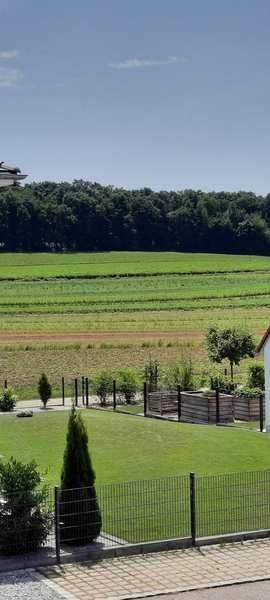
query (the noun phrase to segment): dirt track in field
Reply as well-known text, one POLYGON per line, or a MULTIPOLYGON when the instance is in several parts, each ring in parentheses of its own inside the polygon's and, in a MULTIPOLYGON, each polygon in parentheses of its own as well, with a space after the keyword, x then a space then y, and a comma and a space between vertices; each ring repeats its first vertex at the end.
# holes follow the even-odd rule
POLYGON ((203 334, 197 331, 187 331, 183 332, 171 331, 167 332, 163 331, 121 331, 115 332, 48 332, 22 333, 4 332, 0 333, 0 343, 7 343, 50 342, 60 342, 64 343, 73 342, 86 342, 90 343, 107 341, 108 342, 129 340, 127 341, 146 340, 157 340, 161 339, 172 340, 189 340, 202 338, 203 334))

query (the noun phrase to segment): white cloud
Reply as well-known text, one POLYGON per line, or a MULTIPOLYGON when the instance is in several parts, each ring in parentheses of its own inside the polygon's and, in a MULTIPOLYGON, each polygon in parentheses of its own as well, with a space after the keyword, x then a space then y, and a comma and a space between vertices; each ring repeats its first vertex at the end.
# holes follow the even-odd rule
POLYGON ((14 68, 10 68, 0 67, 0 88, 9 88, 13 86, 18 82, 21 77, 21 71, 18 69, 14 68))
POLYGON ((148 67, 167 65, 177 64, 186 62, 186 59, 184 57, 176 56, 170 56, 164 59, 140 59, 136 58, 128 59, 122 62, 116 63, 110 63, 108 66, 115 69, 130 69, 148 67))
POLYGON ((0 59, 7 60, 14 59, 18 57, 19 55, 19 51, 17 50, 7 50, 5 51, 0 51, 0 59))

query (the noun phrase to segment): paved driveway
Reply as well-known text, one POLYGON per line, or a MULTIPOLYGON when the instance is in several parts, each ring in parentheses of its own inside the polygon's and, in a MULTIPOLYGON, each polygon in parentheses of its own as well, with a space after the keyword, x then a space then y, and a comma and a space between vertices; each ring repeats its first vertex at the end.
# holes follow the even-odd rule
MULTIPOLYGON (((198 549, 190 549, 108 559, 97 562, 84 562, 58 567, 43 568, 38 571, 59 589, 67 593, 76 600, 97 600, 138 598, 151 595, 181 592, 219 585, 270 578, 270 539, 257 541, 231 544, 220 546, 209 546, 198 549)), ((217 593, 225 594, 219 598, 232 598, 232 587, 219 592, 215 590, 188 596, 183 595, 184 600, 191 600, 199 598, 218 598, 217 593)))

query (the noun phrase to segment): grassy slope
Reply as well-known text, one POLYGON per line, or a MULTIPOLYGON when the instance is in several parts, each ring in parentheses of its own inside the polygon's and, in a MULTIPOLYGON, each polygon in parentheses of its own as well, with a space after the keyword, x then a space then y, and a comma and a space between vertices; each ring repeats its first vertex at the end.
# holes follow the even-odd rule
MULTIPOLYGON (((270 442, 269 437, 239 429, 180 424, 96 411, 83 411, 88 430, 92 457, 97 475, 99 501, 101 505, 104 531, 131 541, 140 541, 189 535, 189 479, 181 476, 193 470, 197 475, 242 471, 268 469, 270 442), (163 477, 167 478, 146 483, 138 481, 163 477), (113 492, 110 486, 99 486, 106 483, 115 483, 113 492), (122 482, 132 480, 133 484, 126 486, 122 482)), ((269 478, 266 473, 265 482, 260 489, 260 501, 257 507, 254 501, 253 477, 241 482, 235 478, 201 478, 197 481, 198 501, 198 535, 208 535, 269 526, 269 478)), ((12 455, 24 461, 35 459, 49 484, 58 484, 65 441, 67 413, 49 413, 35 414, 33 419, 21 420, 13 416, 0 416, 0 453, 6 458, 12 455)))
MULTIPOLYGON (((118 482, 126 480, 161 477, 194 471, 199 474, 204 474, 269 468, 270 438, 255 433, 241 430, 184 424, 179 424, 91 410, 83 412, 89 434, 90 446, 99 483, 118 482)), ((21 420, 12 415, 0 417, 0 454, 7 458, 11 455, 26 461, 34 458, 46 475, 46 480, 52 484, 58 483, 62 461, 68 412, 49 412, 45 414, 35 414, 32 419, 21 420)))

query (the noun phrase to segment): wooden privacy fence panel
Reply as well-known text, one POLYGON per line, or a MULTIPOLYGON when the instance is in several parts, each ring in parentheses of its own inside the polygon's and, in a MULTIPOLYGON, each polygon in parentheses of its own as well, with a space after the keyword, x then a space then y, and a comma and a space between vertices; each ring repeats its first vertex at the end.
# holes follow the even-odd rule
MULTIPOLYGON (((181 392, 181 396, 180 400, 181 406, 181 421, 195 423, 216 423, 217 419, 217 405, 216 394, 205 395, 199 392, 181 392)), ((147 394, 147 406, 149 415, 163 415, 167 413, 173 413, 177 414, 178 408, 178 391, 158 391, 147 394)), ((218 422, 223 423, 229 423, 233 422, 233 399, 231 395, 223 394, 219 393, 219 415, 218 422)))
MULTIPOLYGON (((253 420, 257 421, 260 417, 260 400, 259 396, 250 398, 246 398, 242 396, 235 396, 233 399, 234 414, 234 418, 238 420, 247 421, 253 420)), ((265 408, 265 403, 263 399, 263 415, 265 408)))
MULTIPOLYGON (((181 421, 197 423, 216 423, 217 417, 217 406, 216 395, 210 395, 208 396, 197 392, 181 392, 181 421)), ((219 423, 228 423, 233 422, 233 409, 232 396, 219 393, 219 423)))
POLYGON ((163 415, 163 414, 171 412, 172 413, 177 413, 178 401, 178 393, 174 391, 158 391, 154 392, 150 392, 147 394, 148 406, 148 410, 150 413, 163 415))

